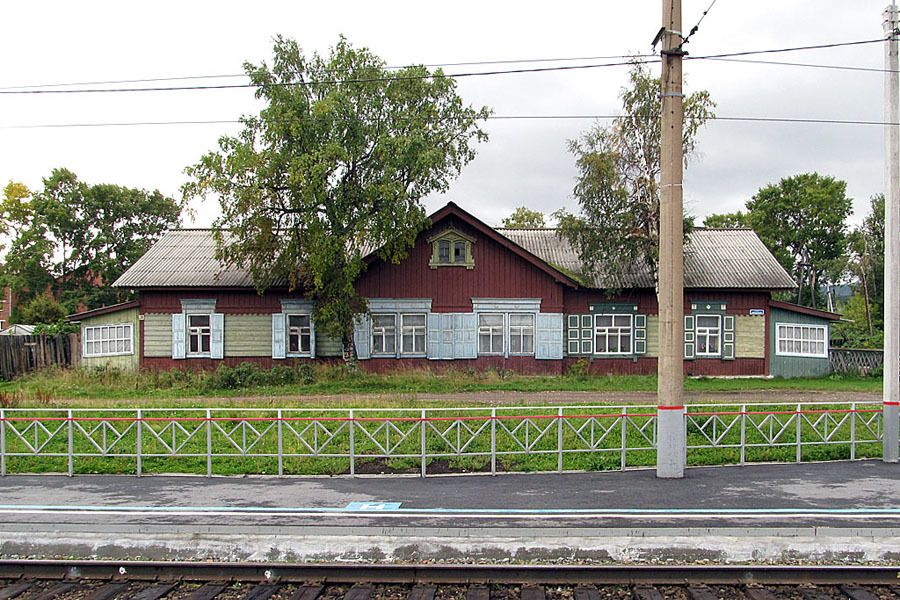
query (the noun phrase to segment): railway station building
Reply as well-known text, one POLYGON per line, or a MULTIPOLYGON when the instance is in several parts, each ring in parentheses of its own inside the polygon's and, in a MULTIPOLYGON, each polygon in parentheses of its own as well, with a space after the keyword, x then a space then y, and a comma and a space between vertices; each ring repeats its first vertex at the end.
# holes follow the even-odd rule
MULTIPOLYGON (((574 364, 594 374, 654 374, 658 349, 658 313, 653 274, 641 266, 630 270, 622 289, 610 294, 603 273, 587 278, 576 251, 553 229, 494 229, 452 202, 431 215, 431 226, 419 235, 407 258, 395 265, 371 255, 356 288, 368 300, 370 314, 356 322, 354 341, 363 369, 379 372, 409 368, 452 369, 506 369, 525 374, 563 374, 574 364)), ((111 364, 130 369, 214 369, 221 364, 257 363, 264 368, 301 361, 342 361, 342 344, 316 328, 311 301, 279 284, 258 294, 247 271, 219 263, 211 229, 181 229, 168 232, 113 285, 136 290, 136 301, 72 315, 81 325, 83 365, 111 364)), ((773 300, 773 293, 795 288, 792 279, 751 229, 700 229, 693 230, 685 247, 684 370, 690 376, 808 376, 828 373, 829 326, 839 315, 773 300)))

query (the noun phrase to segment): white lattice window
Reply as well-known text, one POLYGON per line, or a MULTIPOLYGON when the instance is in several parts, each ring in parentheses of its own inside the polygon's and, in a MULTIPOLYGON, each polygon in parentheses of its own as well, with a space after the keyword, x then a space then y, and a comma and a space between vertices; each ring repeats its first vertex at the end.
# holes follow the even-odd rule
POLYGON ((612 355, 632 355, 633 323, 633 314, 597 314, 595 318, 595 339, 594 350, 595 354, 612 355))
POLYGON ((397 331, 395 314, 372 314, 372 349, 371 351, 373 355, 396 355, 397 331))
POLYGON ((793 324, 787 323, 776 323, 776 355, 823 358, 828 358, 827 326, 823 325, 793 324))
POLYGON ((509 332, 510 354, 534 354, 535 317, 534 314, 519 314, 513 313, 509 315, 509 332))
POLYGON ((188 355, 209 355, 211 346, 211 318, 208 313, 203 315, 187 315, 187 321, 188 343, 188 355))
POLYGON ((426 314, 401 314, 401 355, 424 355, 426 352, 426 314))
POLYGON ((478 354, 495 355, 503 354, 503 344, 504 314, 490 313, 482 313, 478 315, 478 354))
POLYGON ((721 353, 721 315, 697 315, 696 318, 695 334, 696 338, 696 356, 719 356, 721 353))
POLYGON ((287 317, 287 339, 288 345, 287 350, 288 354, 297 355, 311 355, 312 330, 310 314, 289 314, 287 317))
POLYGON ((91 326, 83 328, 83 356, 90 357, 126 355, 133 354, 133 324, 114 324, 113 325, 91 326))

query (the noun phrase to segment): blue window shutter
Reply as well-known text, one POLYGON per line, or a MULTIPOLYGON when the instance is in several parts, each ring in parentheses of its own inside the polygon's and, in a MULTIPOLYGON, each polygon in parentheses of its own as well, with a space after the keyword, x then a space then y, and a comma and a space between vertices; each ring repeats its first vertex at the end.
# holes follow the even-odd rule
POLYGON ((315 359, 316 355, 316 337, 315 324, 312 318, 312 315, 310 315, 310 357, 315 359))
POLYGON ((477 322, 475 313, 463 313, 454 315, 454 350, 453 357, 460 359, 472 359, 477 357, 477 322))
POLYGON ((454 330, 453 326, 454 314, 450 313, 444 313, 440 315, 440 351, 439 355, 441 359, 448 360, 452 360, 454 356, 454 330))
POLYGON ((441 323, 440 314, 428 313, 427 317, 426 338, 426 353, 428 358, 432 360, 440 359, 440 348, 441 332, 440 327, 441 323))
POLYGON ((221 313, 213 313, 210 315, 211 331, 211 335, 210 358, 215 359, 222 359, 224 356, 224 315, 221 313))
POLYGON ((723 332, 722 355, 723 360, 735 360, 735 315, 725 315, 723 319, 723 332))
POLYGON ((286 344, 285 317, 284 313, 276 313, 272 315, 272 359, 284 359, 286 356, 286 344))
POLYGON ((185 359, 185 336, 186 332, 185 325, 185 315, 181 313, 172 314, 172 359, 185 359))
POLYGON ((563 355, 564 328, 563 323, 563 315, 559 313, 538 313, 535 317, 535 333, 536 337, 535 344, 535 359, 562 359, 563 355))
POLYGON ((688 315, 684 317, 684 359, 691 360, 695 359, 695 339, 694 316, 688 315))
POLYGON ((354 322, 354 343, 358 359, 362 360, 370 358, 371 339, 371 321, 368 315, 359 315, 354 322))

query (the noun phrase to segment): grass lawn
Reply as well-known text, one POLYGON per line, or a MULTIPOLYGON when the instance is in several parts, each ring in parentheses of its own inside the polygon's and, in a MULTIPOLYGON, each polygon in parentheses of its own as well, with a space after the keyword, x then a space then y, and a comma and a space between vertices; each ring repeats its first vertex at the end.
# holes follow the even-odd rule
MULTIPOLYGON (((527 376, 498 371, 433 373, 425 370, 383 375, 349 371, 341 367, 329 366, 277 367, 271 371, 262 371, 250 364, 208 373, 182 371, 130 373, 109 369, 49 369, 8 382, 0 382, 0 407, 127 407, 222 406, 271 407, 275 406, 402 407, 450 406, 459 403, 460 399, 416 398, 420 394, 453 394, 485 392, 591 392, 626 393, 655 392, 657 384, 656 376, 527 376)), ((684 386, 688 393, 722 393, 756 391, 791 391, 877 394, 881 389, 881 379, 844 376, 812 379, 687 379, 684 386)))

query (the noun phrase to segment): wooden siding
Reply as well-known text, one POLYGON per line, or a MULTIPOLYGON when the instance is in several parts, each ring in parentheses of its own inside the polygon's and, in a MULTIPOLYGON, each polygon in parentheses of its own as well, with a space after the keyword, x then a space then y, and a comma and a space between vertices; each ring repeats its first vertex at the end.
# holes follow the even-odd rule
POLYGON ((770 371, 773 376, 786 378, 805 377, 821 377, 830 374, 830 362, 828 357, 820 358, 785 356, 777 355, 776 338, 776 328, 778 323, 826 325, 826 341, 830 330, 828 320, 818 317, 772 307, 771 311, 768 336, 771 348, 770 359, 770 371))
POLYGON ((766 320, 764 316, 746 316, 738 315, 735 319, 735 358, 746 358, 765 359, 767 334, 766 333, 766 320))
POLYGON ((143 357, 172 357, 172 319, 171 314, 149 313, 145 313, 143 323, 143 357))
POLYGON ((659 349, 659 316, 654 314, 655 315, 648 315, 647 322, 647 357, 658 357, 659 349))
POLYGON ((316 335, 315 349, 317 358, 329 358, 333 357, 340 358, 343 356, 343 350, 340 338, 329 335, 323 331, 317 330, 316 335))
POLYGON ((395 264, 378 261, 370 265, 358 284, 359 294, 371 298, 432 298, 432 312, 472 312, 472 298, 541 298, 541 312, 563 312, 563 285, 555 281, 546 273, 460 221, 450 218, 419 236, 407 259, 395 264), (475 238, 472 248, 475 265, 471 270, 464 267, 444 266, 432 268, 428 265, 433 251, 426 239, 450 227, 475 238))
MULTIPOLYGON (((759 376, 765 374, 765 359, 756 359, 740 358, 735 360, 725 361, 718 359, 684 360, 684 372, 686 376, 759 376)), ((657 357, 623 358, 597 358, 588 359, 588 369, 591 374, 600 375, 612 374, 617 375, 655 375, 657 371, 657 357)), ((572 364, 579 360, 586 360, 576 357, 566 357, 564 371, 568 370, 572 364)))
POLYGON ((272 357, 272 314, 226 314, 224 320, 224 353, 226 357, 232 356, 239 357, 272 357))
MULTIPOLYGON (((127 355, 96 357, 82 357, 82 366, 90 368, 104 366, 112 367, 130 371, 136 370, 139 366, 141 329, 138 316, 139 312, 136 307, 120 311, 82 319, 80 324, 82 328, 102 325, 123 324, 131 324, 133 333, 132 346, 133 354, 127 355)), ((83 349, 84 338, 82 334, 80 340, 83 349)))
POLYGON ((260 295, 252 290, 165 290, 161 291, 140 291, 142 313, 182 313, 181 299, 216 299, 215 312, 226 314, 269 314, 281 312, 281 298, 291 298, 302 299, 300 295, 273 292, 260 295))

